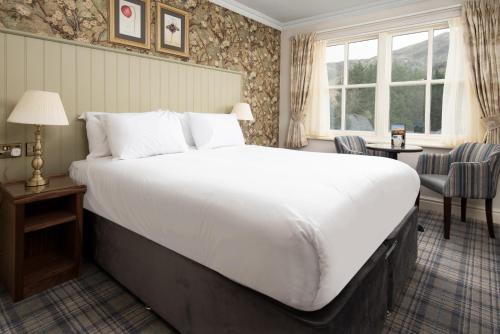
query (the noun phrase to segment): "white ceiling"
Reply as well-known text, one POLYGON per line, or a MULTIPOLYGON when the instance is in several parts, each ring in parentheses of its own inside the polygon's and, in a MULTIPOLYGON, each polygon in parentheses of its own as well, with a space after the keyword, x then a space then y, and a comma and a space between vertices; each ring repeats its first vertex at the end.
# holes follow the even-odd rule
POLYGON ((238 13, 275 28, 281 30, 306 22, 310 22, 334 17, 338 15, 349 15, 356 12, 363 12, 425 1, 433 1, 431 0, 208 0, 214 3, 238 13))
POLYGON ((336 12, 342 12, 348 10, 354 9, 361 6, 371 5, 381 3, 381 0, 235 0, 235 1, 264 14, 282 23, 288 23, 292 21, 304 19, 325 14, 333 14, 336 12))

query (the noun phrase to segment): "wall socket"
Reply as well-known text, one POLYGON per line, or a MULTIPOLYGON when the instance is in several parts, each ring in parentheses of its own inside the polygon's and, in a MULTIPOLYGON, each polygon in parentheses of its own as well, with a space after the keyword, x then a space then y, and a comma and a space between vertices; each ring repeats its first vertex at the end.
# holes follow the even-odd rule
POLYGON ((22 144, 18 143, 12 144, 13 143, 9 144, 0 144, 0 159, 15 158, 21 157, 22 155, 22 144))
POLYGON ((26 144, 26 148, 25 153, 26 151, 26 156, 34 156, 34 148, 36 143, 34 142, 27 142, 26 144))

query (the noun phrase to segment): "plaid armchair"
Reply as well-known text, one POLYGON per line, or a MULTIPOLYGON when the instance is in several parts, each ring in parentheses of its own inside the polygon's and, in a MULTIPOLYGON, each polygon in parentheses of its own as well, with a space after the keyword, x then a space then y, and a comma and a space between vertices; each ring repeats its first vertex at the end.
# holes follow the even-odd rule
POLYGON ((375 156, 388 157, 388 154, 385 152, 369 150, 366 146, 366 141, 362 137, 356 136, 337 136, 334 140, 335 145, 337 153, 344 154, 367 155, 375 156))
POLYGON ((447 154, 423 154, 418 158, 417 171, 420 176, 422 185, 443 195, 444 199, 444 238, 449 239, 451 211, 451 199, 456 196, 462 199, 461 221, 465 221, 466 217, 467 198, 480 199, 485 199, 486 216, 490 238, 495 238, 492 217, 492 200, 495 196, 500 172, 500 145, 473 143, 467 143, 459 146, 447 154))

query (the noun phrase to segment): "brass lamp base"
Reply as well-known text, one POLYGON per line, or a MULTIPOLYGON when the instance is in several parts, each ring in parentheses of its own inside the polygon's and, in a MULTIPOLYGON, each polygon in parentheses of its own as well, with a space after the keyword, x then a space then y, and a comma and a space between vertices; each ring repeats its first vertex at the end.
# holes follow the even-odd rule
POLYGON ((41 175, 36 175, 38 176, 33 176, 29 179, 26 182, 26 186, 29 187, 35 187, 44 186, 49 184, 49 179, 44 177, 41 175))
POLYGON ((41 169, 44 163, 42 156, 41 133, 41 125, 36 125, 35 138, 35 144, 34 151, 35 155, 32 161, 33 173, 31 178, 26 181, 26 187, 35 187, 44 186, 48 184, 49 180, 42 175, 41 169))

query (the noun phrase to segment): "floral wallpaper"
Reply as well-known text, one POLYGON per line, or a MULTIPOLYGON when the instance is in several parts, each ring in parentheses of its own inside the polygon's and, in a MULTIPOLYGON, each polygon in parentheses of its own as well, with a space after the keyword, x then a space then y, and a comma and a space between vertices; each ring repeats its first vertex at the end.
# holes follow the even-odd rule
MULTIPOLYGON (((164 3, 190 12, 190 57, 185 61, 244 72, 244 101, 250 103, 256 122, 242 125, 248 143, 269 146, 278 146, 279 113, 278 108, 279 100, 279 73, 280 35, 279 31, 209 2, 208 0, 160 0, 164 3)), ((154 51, 154 32, 156 12, 156 1, 151 0, 152 40, 152 49, 147 50, 107 43, 107 12, 108 0, 0 0, 0 27, 25 31, 48 36, 55 36, 67 39, 117 48, 122 48, 137 52, 152 54, 163 57, 176 58, 163 54, 159 54, 154 51)))

